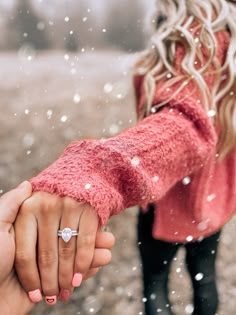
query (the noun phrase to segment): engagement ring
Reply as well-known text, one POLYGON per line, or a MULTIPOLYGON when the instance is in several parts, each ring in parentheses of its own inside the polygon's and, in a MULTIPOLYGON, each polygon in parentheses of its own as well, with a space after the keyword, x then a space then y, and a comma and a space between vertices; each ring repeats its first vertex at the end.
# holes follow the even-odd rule
POLYGON ((69 242, 72 236, 78 236, 78 232, 75 230, 71 230, 71 229, 67 227, 62 230, 58 230, 57 234, 59 237, 63 237, 62 238, 65 243, 69 242))

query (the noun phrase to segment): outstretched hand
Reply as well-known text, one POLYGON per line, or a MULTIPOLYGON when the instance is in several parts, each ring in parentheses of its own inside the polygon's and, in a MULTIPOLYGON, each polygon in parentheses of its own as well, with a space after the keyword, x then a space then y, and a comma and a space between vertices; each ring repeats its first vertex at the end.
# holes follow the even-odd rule
POLYGON ((111 233, 99 231, 99 224, 97 215, 94 209, 87 203, 80 203, 68 197, 63 197, 42 192, 37 192, 25 201, 15 223, 16 239, 16 262, 15 264, 18 276, 24 288, 33 302, 38 302, 44 296, 47 304, 52 305, 56 303, 58 297, 63 301, 67 301, 72 293, 74 288, 79 286, 83 280, 93 275, 97 272, 99 267, 109 263, 111 259, 111 254, 110 250, 114 243, 114 238, 111 233), (62 238, 57 235, 58 231, 69 227, 71 230, 78 231, 78 236, 72 236, 67 243, 62 238))
POLYGON ((0 264, 0 304, 1 314, 8 315, 20 315, 26 314, 33 308, 34 304, 30 300, 28 296, 19 283, 13 267, 15 255, 15 244, 13 224, 19 209, 24 200, 31 196, 32 190, 31 186, 29 182, 23 182, 21 185, 5 194, 0 199, 0 251, 1 255, 0 264))

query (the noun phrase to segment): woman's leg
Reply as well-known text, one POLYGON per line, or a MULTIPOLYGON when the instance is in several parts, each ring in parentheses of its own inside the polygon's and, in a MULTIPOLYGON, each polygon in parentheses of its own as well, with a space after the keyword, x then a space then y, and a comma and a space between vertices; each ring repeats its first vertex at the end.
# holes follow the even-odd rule
POLYGON ((152 236, 152 227, 154 216, 152 208, 151 210, 144 214, 140 212, 138 219, 138 240, 139 248, 142 264, 143 276, 144 296, 147 300, 145 303, 145 307, 146 315, 172 315, 172 313, 168 296, 168 279, 171 262, 176 254, 178 249, 179 245, 156 240, 152 236))
POLYGON ((206 238, 200 242, 195 242, 186 244, 186 261, 193 285, 194 295, 194 311, 193 315, 215 315, 217 311, 218 305, 218 295, 216 283, 216 269, 215 263, 217 255, 218 243, 219 245, 220 232, 206 238))

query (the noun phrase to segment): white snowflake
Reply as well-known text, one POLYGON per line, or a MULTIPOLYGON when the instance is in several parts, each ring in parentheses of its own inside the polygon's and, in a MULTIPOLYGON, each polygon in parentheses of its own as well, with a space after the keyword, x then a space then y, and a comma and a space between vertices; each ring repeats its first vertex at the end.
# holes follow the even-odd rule
POLYGON ((103 88, 105 93, 107 93, 107 94, 111 92, 113 89, 113 85, 112 84, 108 82, 108 83, 105 84, 103 88))
POLYGON ((207 114, 208 117, 211 118, 215 116, 216 116, 216 111, 213 109, 212 109, 208 111, 207 114))
POLYGON ((185 313, 188 314, 192 314, 194 309, 193 305, 191 304, 187 304, 189 305, 186 305, 185 309, 185 313))
POLYGON ((155 182, 159 181, 159 176, 155 175, 157 176, 155 176, 152 178, 153 182, 155 182))
POLYGON ((195 275, 195 280, 199 281, 203 279, 204 275, 201 273, 199 273, 195 275))
POLYGON ((191 242, 193 240, 193 236, 190 235, 186 237, 187 242, 191 242))
POLYGON ((140 163, 140 158, 136 156, 131 159, 131 164, 134 166, 138 166, 140 163))
POLYGON ((91 188, 91 184, 87 183, 85 186, 85 190, 86 188, 87 190, 91 188))
POLYGON ((187 177, 183 178, 182 182, 184 185, 188 185, 191 181, 191 178, 189 176, 185 176, 187 177))
POLYGON ((77 92, 73 97, 73 102, 77 104, 78 103, 81 101, 81 98, 79 94, 77 92))
POLYGON ((60 122, 65 122, 69 119, 68 118, 66 115, 62 115, 64 116, 61 116, 60 120, 62 121, 60 122))

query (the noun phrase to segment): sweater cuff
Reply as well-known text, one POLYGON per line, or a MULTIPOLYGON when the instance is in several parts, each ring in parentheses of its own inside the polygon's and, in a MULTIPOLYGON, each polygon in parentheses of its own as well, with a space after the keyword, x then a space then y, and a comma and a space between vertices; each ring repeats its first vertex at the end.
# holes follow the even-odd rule
MULTIPOLYGON (((96 148, 95 142, 87 141, 83 141, 79 142, 74 142, 68 146, 58 160, 52 164, 38 175, 30 180, 34 192, 39 191, 55 194, 61 197, 70 197, 80 202, 85 202, 90 204, 95 210, 98 216, 101 225, 105 225, 110 217, 110 216, 119 212, 124 209, 123 199, 117 187, 111 186, 105 175, 101 177, 101 165, 91 160, 91 156, 87 157, 92 146, 96 148)), ((100 161, 98 155, 96 160, 100 161)))

